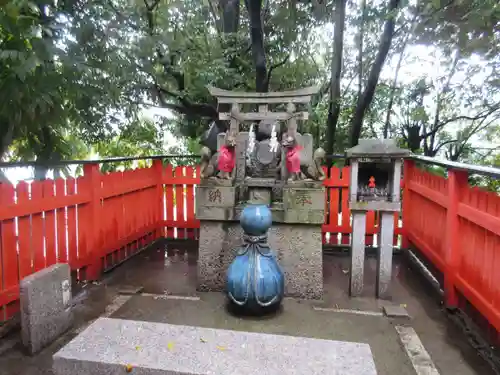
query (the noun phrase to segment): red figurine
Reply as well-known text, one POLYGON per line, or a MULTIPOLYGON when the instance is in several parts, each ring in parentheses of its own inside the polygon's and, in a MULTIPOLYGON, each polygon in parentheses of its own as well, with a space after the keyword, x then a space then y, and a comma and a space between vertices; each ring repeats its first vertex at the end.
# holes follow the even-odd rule
POLYGON ((370 188, 374 188, 376 187, 375 183, 375 179, 372 175, 369 179, 369 182, 368 187, 370 188))
POLYGON ((222 145, 219 150, 218 163, 218 170, 225 173, 231 173, 235 167, 235 148, 227 145, 222 145))
POLYGON ((296 174, 300 172, 301 171, 300 166, 300 150, 303 148, 299 145, 295 145, 295 146, 287 148, 286 155, 286 167, 289 173, 292 174, 296 174))

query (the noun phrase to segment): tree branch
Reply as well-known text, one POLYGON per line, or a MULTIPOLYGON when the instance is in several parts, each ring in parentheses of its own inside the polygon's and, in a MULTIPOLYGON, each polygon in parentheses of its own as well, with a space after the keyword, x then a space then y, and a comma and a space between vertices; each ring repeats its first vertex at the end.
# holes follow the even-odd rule
POLYGON ((100 1, 101 5, 105 7, 108 6, 115 14, 119 19, 132 29, 136 31, 140 31, 140 27, 130 21, 130 18, 122 14, 122 12, 114 5, 112 1, 100 1))
POLYGON ((216 7, 213 2, 213 0, 209 0, 208 2, 208 4, 209 2, 210 12, 212 15, 217 33, 220 35, 222 31, 221 21, 220 20, 217 14, 216 7))
POLYGON ((269 87, 269 85, 272 73, 275 69, 280 67, 287 63, 290 57, 290 54, 288 54, 283 60, 273 65, 271 65, 268 71, 266 79, 265 86, 269 87))
POLYGON ((312 98, 311 103, 311 108, 316 108, 316 107, 319 103, 329 91, 331 84, 331 80, 326 81, 328 82, 323 83, 323 84, 320 88, 319 92, 312 98))
POLYGON ((218 113, 217 108, 210 104, 202 103, 194 103, 189 100, 181 94, 172 92, 158 85, 156 87, 159 92, 162 103, 167 108, 172 109, 182 114, 191 115, 197 115, 201 117, 207 117, 213 119, 218 119, 218 113), (170 103, 165 99, 165 95, 171 97, 180 102, 180 104, 174 104, 170 103))
MULTIPOLYGON (((213 105, 204 103, 200 104, 191 102, 182 92, 185 90, 185 83, 184 74, 178 71, 174 68, 175 60, 175 56, 171 54, 169 58, 164 55, 159 46, 156 46, 155 51, 158 62, 163 66, 164 72, 171 76, 175 81, 178 92, 174 92, 160 85, 156 76, 149 74, 154 82, 153 91, 162 107, 172 110, 184 115, 206 117, 213 119, 218 119, 218 111, 213 105), (167 97, 179 102, 180 103, 171 103, 167 97)), ((147 11, 146 15, 148 26, 148 34, 152 37, 155 33, 155 25, 153 15, 154 10, 159 4, 161 0, 155 0, 151 3, 147 0, 143 0, 147 11)))

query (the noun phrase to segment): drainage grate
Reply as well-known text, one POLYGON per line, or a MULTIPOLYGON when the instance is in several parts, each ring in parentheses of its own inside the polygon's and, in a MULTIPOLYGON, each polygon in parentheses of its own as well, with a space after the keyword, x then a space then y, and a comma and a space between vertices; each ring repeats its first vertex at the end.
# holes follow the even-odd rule
POLYGON ((478 353, 491 367, 496 374, 500 375, 500 357, 494 347, 490 346, 486 339, 480 334, 480 331, 465 313, 458 309, 452 311, 448 310, 448 316, 451 320, 454 323, 461 328, 470 344, 478 353))

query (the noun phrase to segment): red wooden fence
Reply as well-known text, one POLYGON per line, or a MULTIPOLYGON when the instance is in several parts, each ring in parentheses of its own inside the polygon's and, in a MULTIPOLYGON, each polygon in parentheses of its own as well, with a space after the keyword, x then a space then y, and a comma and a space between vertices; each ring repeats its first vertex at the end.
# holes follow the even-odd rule
POLYGON ((413 161, 407 160, 404 167, 405 185, 403 196, 403 214, 405 233, 403 248, 412 243, 444 275, 445 304, 451 307, 459 305, 459 295, 464 297, 500 333, 500 195, 467 185, 467 171, 448 169, 448 179, 422 170, 416 167, 413 161))
MULTIPOLYGON (((148 244, 161 237, 174 238, 196 238, 199 224, 195 217, 194 197, 195 186, 199 181, 197 168, 165 166, 157 159, 151 167, 121 172, 101 174, 97 164, 84 165, 84 176, 77 178, 37 181, 30 184, 22 182, 16 186, 0 183, 0 321, 10 318, 18 309, 19 280, 28 275, 58 262, 68 262, 77 280, 97 280, 102 272, 124 261, 148 244)), ((327 203, 325 222, 323 226, 325 244, 349 244, 351 231, 350 214, 347 203, 349 167, 341 168, 332 168, 325 183, 327 203)), ((376 214, 370 211, 367 218, 367 245, 373 244, 373 238, 377 230, 376 214)), ((400 226, 396 225, 395 244, 401 231, 400 226)))
MULTIPOLYGON (((158 160, 149 168, 101 174, 97 164, 85 164, 83 177, 28 183, 22 182, 15 186, 0 183, 0 321, 10 318, 18 311, 19 280, 32 273, 58 262, 68 262, 78 280, 91 280, 99 278, 102 272, 122 262, 158 238, 196 238, 199 224, 195 217, 194 197, 196 185, 199 181, 197 168, 165 166, 158 160)), ((445 297, 447 306, 456 306, 460 298, 466 298, 496 330, 500 332, 500 225, 500 197, 496 194, 469 187, 466 172, 450 169, 446 179, 417 168, 412 160, 406 160, 404 171, 403 211, 404 231, 400 224, 399 216, 395 215, 395 245, 399 235, 404 234, 403 248, 413 244, 444 276, 445 297)), ((350 214, 347 203, 349 167, 331 169, 324 183, 326 190, 326 209, 323 236, 325 244, 349 244, 351 232, 350 214)), ((367 216, 366 243, 372 245, 378 228, 376 213, 370 211, 367 216)))

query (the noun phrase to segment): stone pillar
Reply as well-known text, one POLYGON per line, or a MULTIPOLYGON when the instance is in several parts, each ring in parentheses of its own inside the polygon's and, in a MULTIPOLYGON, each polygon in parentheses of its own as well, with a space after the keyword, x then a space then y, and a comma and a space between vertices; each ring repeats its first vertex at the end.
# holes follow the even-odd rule
POLYGON ((381 217, 380 221, 379 244, 377 260, 376 294, 378 298, 386 298, 390 297, 390 287, 392 272, 393 243, 394 225, 394 212, 381 211, 380 213, 381 217))
POLYGON ((364 269, 365 249, 366 211, 352 211, 353 218, 352 231, 351 261, 350 270, 350 275, 349 294, 353 297, 361 295, 363 288, 364 269))

